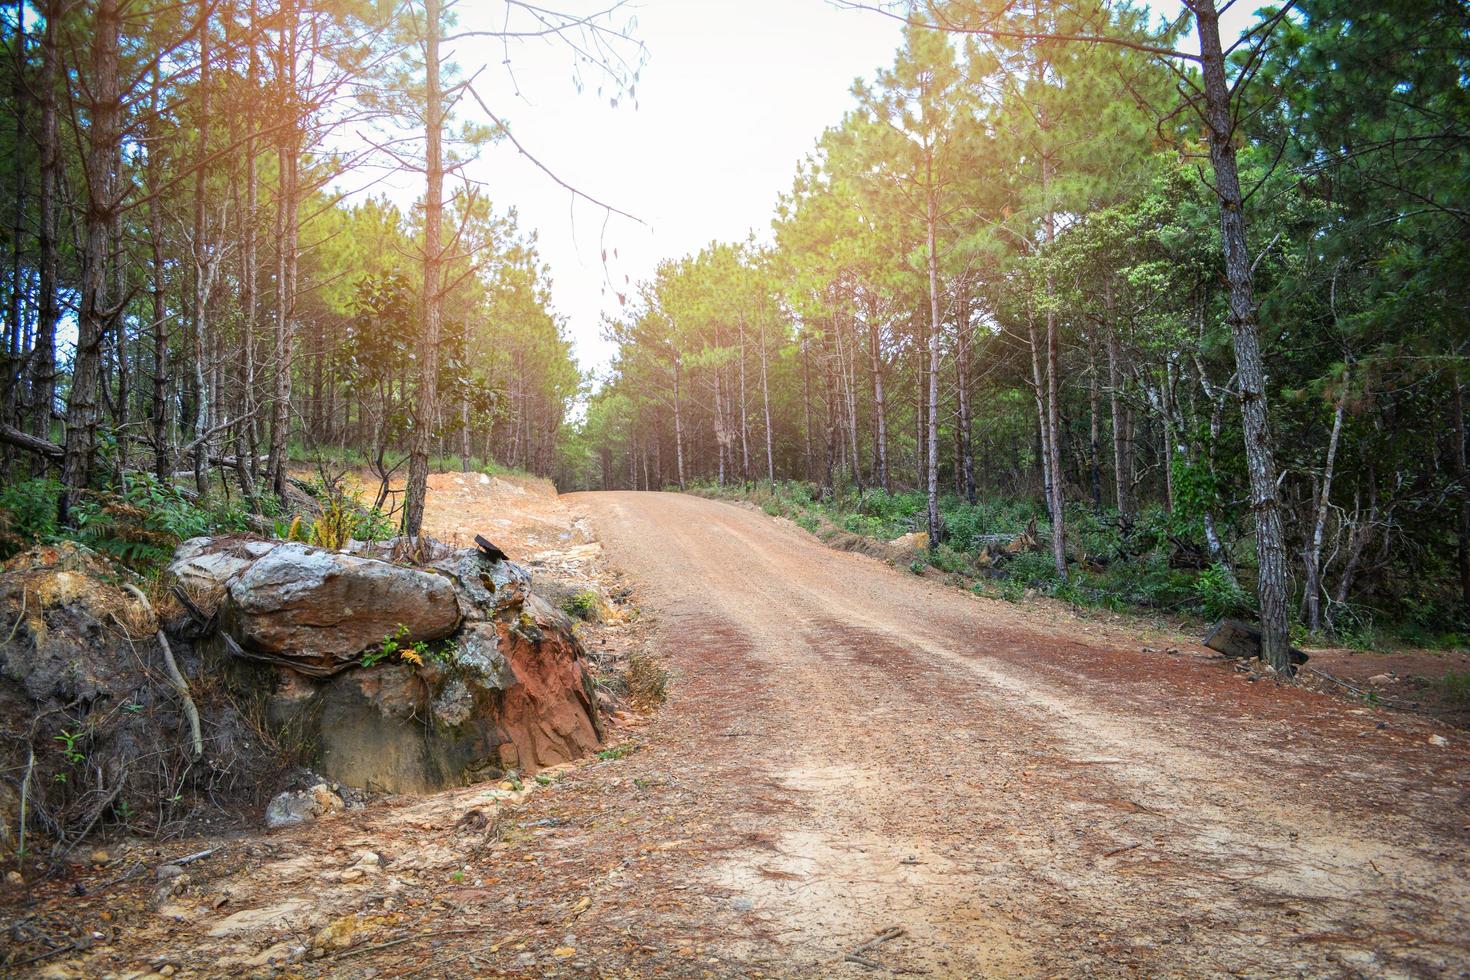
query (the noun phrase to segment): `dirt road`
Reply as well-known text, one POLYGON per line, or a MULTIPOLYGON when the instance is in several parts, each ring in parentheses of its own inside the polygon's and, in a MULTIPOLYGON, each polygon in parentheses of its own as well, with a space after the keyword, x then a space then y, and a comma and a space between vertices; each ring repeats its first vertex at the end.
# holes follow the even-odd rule
MULTIPOLYGON (((1254 681, 1197 655, 1141 652, 1138 636, 1055 620, 928 581, 861 556, 830 551, 794 526, 739 507, 678 494, 596 493, 562 498, 596 527, 611 562, 641 584, 640 603, 656 615, 658 642, 676 673, 675 692, 644 752, 621 763, 639 789, 612 806, 645 842, 612 903, 604 903, 605 927, 626 929, 647 971, 865 976, 871 968, 843 957, 879 930, 898 925, 906 934, 860 955, 887 968, 954 977, 1041 974, 1461 976, 1470 965, 1470 817, 1465 739, 1457 732, 1309 692, 1254 681)), ((591 825, 570 844, 599 850, 591 825)))
POLYGON ((441 534, 493 533, 541 578, 574 590, 595 584, 622 597, 612 621, 583 635, 600 662, 655 647, 674 673, 669 702, 648 721, 618 713, 603 754, 524 782, 481 783, 431 796, 382 799, 340 816, 268 833, 231 823, 222 836, 104 841, 110 854, 0 895, 0 952, 11 942, 18 973, 60 977, 539 977, 872 977, 879 970, 935 976, 1465 976, 1470 964, 1470 761, 1464 733, 1426 720, 1243 676, 1187 644, 1139 631, 1139 626, 986 600, 862 556, 829 550, 804 531, 755 511, 682 495, 610 493, 555 497, 547 487, 489 484, 454 473, 437 479, 429 510, 441 534), (154 873, 182 855, 190 862, 176 878, 154 873))

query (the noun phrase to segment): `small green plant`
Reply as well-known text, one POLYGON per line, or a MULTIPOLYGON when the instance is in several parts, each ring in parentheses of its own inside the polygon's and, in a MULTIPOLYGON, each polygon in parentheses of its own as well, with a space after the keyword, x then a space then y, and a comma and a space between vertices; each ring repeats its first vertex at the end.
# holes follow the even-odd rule
POLYGON ((586 621, 591 621, 596 618, 600 605, 600 599, 595 591, 588 589, 579 592, 566 600, 562 605, 562 609, 572 617, 586 621))
POLYGON ((393 632, 385 636, 378 648, 366 651, 362 654, 360 662, 363 667, 371 667, 389 657, 399 653, 403 642, 406 641, 411 631, 407 625, 400 623, 393 632))
POLYGON ((402 661, 421 667, 431 663, 447 666, 453 663, 455 646, 452 641, 446 640, 440 643, 432 643, 423 640, 407 641, 412 632, 407 625, 400 622, 393 631, 385 636, 378 647, 365 651, 358 660, 363 667, 371 667, 395 655, 402 661))
POLYGON ((63 743, 62 754, 72 766, 85 761, 86 757, 85 753, 80 750, 79 744, 85 733, 77 733, 69 732, 63 729, 59 735, 55 736, 56 740, 63 743))
POLYGON ((460 870, 457 870, 449 875, 450 880, 455 883, 460 883, 465 880, 465 876, 464 872, 460 870))
POLYGON ((636 746, 628 745, 618 745, 602 750, 597 753, 599 759, 603 761, 614 761, 622 759, 636 751, 636 746))
POLYGON ((49 478, 38 478, 0 485, 0 558, 7 558, 29 546, 32 541, 50 541, 56 533, 57 498, 60 492, 60 482, 49 478))
POLYGON ((337 550, 346 546, 353 536, 357 525, 357 516, 345 493, 331 493, 328 498, 321 515, 313 524, 307 542, 312 545, 330 550, 337 550))

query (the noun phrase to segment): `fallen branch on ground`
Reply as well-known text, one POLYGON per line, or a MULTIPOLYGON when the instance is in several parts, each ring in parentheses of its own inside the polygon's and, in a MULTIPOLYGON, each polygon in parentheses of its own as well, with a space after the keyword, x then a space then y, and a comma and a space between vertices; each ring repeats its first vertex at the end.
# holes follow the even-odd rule
POLYGON ((871 969, 880 970, 885 969, 884 965, 862 955, 870 950, 904 935, 906 931, 903 927, 893 926, 881 930, 872 938, 847 953, 844 957, 845 961, 853 962, 871 969))
POLYGON ((355 947, 337 953, 331 958, 338 959, 363 953, 385 949, 411 942, 457 935, 477 934, 483 931, 478 929, 454 929, 401 937, 379 943, 355 947))

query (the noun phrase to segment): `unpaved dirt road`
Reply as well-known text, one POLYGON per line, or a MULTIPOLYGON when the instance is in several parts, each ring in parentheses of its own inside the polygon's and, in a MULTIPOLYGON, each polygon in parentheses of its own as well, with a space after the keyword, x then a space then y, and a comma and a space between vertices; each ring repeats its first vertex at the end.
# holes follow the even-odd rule
POLYGON ((1177 654, 1144 652, 1178 642, 1125 623, 1077 619, 1059 607, 991 602, 855 554, 832 551, 798 528, 755 511, 684 495, 612 493, 553 497, 548 487, 491 484, 453 473, 437 478, 429 512, 440 534, 491 533, 546 581, 621 595, 613 621, 583 634, 593 659, 614 661, 652 646, 674 672, 668 703, 651 718, 610 718, 608 751, 517 785, 484 783, 421 798, 399 797, 279 832, 249 829, 183 839, 104 840, 111 855, 0 895, 0 974, 93 977, 748 977, 855 978, 910 973, 936 978, 1022 976, 1465 976, 1470 965, 1470 761, 1464 733, 1426 720, 1243 676, 1184 643, 1177 654), (174 878, 154 874, 181 854, 198 858, 174 878), (899 936, 846 957, 892 927, 899 936))
MULTIPOLYGON (((1246 677, 1196 655, 1141 652, 1139 638, 1061 621, 936 584, 861 556, 831 551, 794 526, 736 506, 670 493, 593 493, 561 498, 594 525, 611 561, 637 583, 677 682, 644 752, 619 763, 638 788, 611 807, 643 835, 636 862, 615 873, 617 900, 603 903, 604 926, 638 938, 624 948, 639 972, 865 976, 872 968, 843 958, 879 930, 897 925, 906 934, 861 954, 884 968, 940 976, 1079 975, 1462 976, 1470 966, 1470 815, 1464 735, 1412 718, 1246 677)), ((599 852, 604 845, 590 820, 569 844, 599 852)))

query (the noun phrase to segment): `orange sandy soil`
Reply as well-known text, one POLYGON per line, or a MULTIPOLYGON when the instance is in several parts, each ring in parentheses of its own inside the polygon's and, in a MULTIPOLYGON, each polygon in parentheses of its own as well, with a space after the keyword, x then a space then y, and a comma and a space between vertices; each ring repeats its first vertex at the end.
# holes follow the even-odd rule
POLYGON ((153 866, 216 841, 115 842, 106 867, 80 866, 8 904, 6 927, 34 956, 53 942, 73 945, 23 969, 77 977, 166 971, 174 976, 869 976, 879 971, 934 976, 1461 976, 1470 967, 1469 750, 1465 733, 1431 719, 1241 672, 1174 634, 1045 607, 989 601, 855 554, 832 551, 790 523, 724 503, 668 494, 579 494, 535 503, 545 520, 518 526, 507 490, 436 477, 433 527, 472 535, 489 520, 512 520, 489 537, 511 553, 582 549, 581 569, 634 582, 638 617, 587 633, 593 650, 653 648, 674 671, 670 702, 650 720, 627 718, 614 729, 617 752, 554 773, 528 793, 481 785, 421 799, 398 799, 280 833, 237 835, 188 869, 185 886, 154 884, 153 866))

